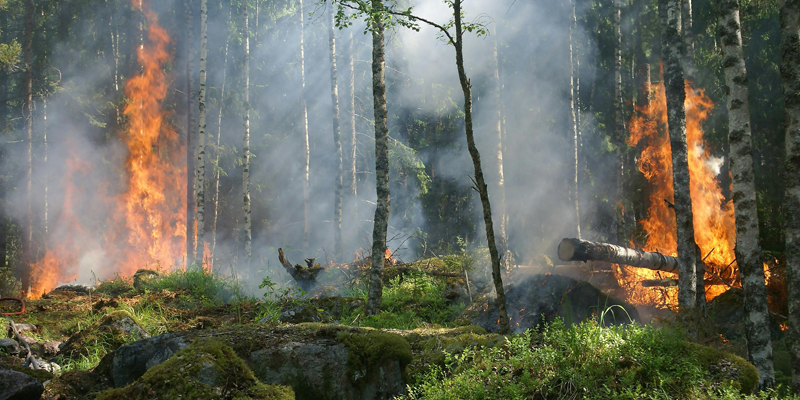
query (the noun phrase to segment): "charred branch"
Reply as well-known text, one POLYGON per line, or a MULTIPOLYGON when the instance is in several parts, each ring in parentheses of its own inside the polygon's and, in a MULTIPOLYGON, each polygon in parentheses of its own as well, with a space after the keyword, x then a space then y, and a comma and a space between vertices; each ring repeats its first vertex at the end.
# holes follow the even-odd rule
POLYGON ((298 264, 292 265, 285 256, 282 248, 279 248, 279 260, 282 265, 291 276, 299 285, 304 290, 306 290, 316 282, 316 276, 325 269, 319 264, 314 264, 315 258, 306 258, 305 261, 307 265, 305 266, 298 264))

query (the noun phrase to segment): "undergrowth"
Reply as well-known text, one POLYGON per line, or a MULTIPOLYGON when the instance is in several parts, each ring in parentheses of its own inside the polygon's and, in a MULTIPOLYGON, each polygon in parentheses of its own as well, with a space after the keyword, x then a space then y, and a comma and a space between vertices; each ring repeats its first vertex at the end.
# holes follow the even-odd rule
POLYGON ((691 345, 683 335, 671 330, 638 325, 601 327, 591 320, 567 329, 560 319, 538 332, 530 331, 507 339, 504 345, 480 349, 469 349, 457 355, 446 355, 445 367, 435 366, 416 377, 417 385, 411 388, 405 399, 549 399, 553 398, 618 399, 759 399, 775 398, 779 393, 772 391, 749 397, 742 394, 751 391, 757 380, 753 367, 734 355, 714 351, 716 359, 706 359, 697 349, 705 346, 691 345), (716 363, 731 364, 740 368, 734 379, 709 373, 709 366, 716 363))

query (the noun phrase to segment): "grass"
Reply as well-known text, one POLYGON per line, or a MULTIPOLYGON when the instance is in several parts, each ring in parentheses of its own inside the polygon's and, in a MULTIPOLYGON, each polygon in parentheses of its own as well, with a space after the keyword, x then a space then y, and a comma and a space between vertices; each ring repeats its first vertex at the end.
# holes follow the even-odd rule
POLYGON ((458 355, 448 355, 444 367, 435 366, 416 377, 418 383, 404 399, 529 399, 533 398, 638 399, 764 399, 778 397, 778 392, 763 393, 756 396, 747 396, 742 394, 754 385, 753 375, 740 369, 737 381, 709 373, 708 366, 723 359, 753 368, 738 357, 702 346, 690 344, 683 335, 671 330, 655 328, 651 326, 601 327, 591 320, 569 328, 558 320, 538 333, 531 331, 507 339, 503 345, 478 350, 469 349, 458 355))

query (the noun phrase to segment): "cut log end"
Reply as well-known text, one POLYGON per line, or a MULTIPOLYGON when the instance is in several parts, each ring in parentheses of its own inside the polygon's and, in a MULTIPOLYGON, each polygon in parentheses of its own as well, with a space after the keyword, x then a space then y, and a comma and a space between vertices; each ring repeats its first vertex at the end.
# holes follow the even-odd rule
POLYGON ((576 246, 572 239, 564 238, 558 246, 558 256, 560 260, 565 261, 572 261, 575 254, 576 246))

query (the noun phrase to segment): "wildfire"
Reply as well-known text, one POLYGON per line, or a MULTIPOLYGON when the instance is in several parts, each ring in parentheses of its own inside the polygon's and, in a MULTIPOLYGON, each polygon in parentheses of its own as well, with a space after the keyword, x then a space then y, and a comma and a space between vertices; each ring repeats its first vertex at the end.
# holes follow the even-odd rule
POLYGON ((132 0, 135 7, 141 9, 149 24, 146 41, 137 50, 140 73, 126 81, 125 90, 128 101, 122 109, 128 123, 126 131, 120 133, 120 139, 127 146, 128 154, 125 165, 127 185, 120 195, 109 195, 104 189, 92 194, 80 193, 75 188, 78 178, 72 177, 76 172, 101 166, 81 164, 74 154, 68 162, 65 177, 65 199, 60 217, 56 225, 69 230, 69 234, 58 236, 69 238, 54 245, 39 262, 33 265, 30 296, 37 297, 61 283, 73 281, 78 277, 77 265, 90 249, 82 238, 81 222, 74 210, 77 202, 96 197, 109 204, 112 214, 96 241, 104 260, 109 265, 99 265, 98 278, 107 278, 116 274, 131 276, 137 269, 157 265, 170 266, 185 255, 185 216, 186 200, 184 195, 186 182, 185 153, 178 142, 178 135, 165 120, 166 112, 161 108, 168 91, 169 81, 162 67, 171 59, 168 49, 170 39, 165 29, 159 25, 157 15, 142 5, 141 0, 132 0))
MULTIPOLYGON (((706 266, 727 281, 732 283, 738 276, 738 269, 734 263, 735 229, 733 203, 724 199, 717 177, 723 160, 712 155, 703 136, 702 126, 714 105, 702 90, 697 90, 686 82, 686 116, 691 198, 694 220, 695 239, 705 259, 706 266)), ((670 204, 674 203, 671 150, 667 129, 667 111, 664 87, 662 83, 653 87, 652 100, 647 107, 637 108, 630 124, 630 136, 626 144, 633 147, 641 146, 642 150, 637 165, 650 184, 648 216, 639 223, 648 236, 643 249, 677 256, 676 221, 670 204)), ((677 305, 677 287, 645 288, 638 284, 642 279, 675 279, 676 275, 631 267, 615 266, 615 274, 622 287, 626 289, 627 299, 635 304, 655 304, 665 306, 677 305)), ((709 300, 727 290, 727 285, 706 286, 706 296, 709 300)))

